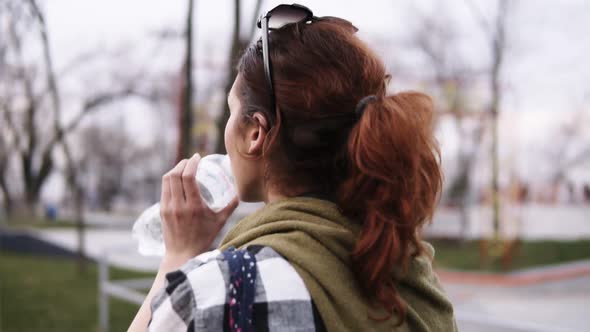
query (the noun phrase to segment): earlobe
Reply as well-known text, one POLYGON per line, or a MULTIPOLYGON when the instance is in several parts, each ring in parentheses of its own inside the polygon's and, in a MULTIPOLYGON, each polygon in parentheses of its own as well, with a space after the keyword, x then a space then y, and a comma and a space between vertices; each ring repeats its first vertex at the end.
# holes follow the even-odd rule
POLYGON ((253 116, 254 124, 250 131, 248 136, 249 140, 248 154, 251 155, 258 156, 262 155, 264 143, 266 139, 267 133, 267 122, 265 117, 260 113, 255 113, 253 116))

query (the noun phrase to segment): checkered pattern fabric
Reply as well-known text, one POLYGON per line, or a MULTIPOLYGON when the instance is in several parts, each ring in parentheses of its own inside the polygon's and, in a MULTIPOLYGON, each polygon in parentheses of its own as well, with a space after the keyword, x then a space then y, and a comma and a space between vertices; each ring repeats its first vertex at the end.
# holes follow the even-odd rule
MULTIPOLYGON (((167 274, 165 287, 155 296, 151 303, 152 315, 148 328, 149 332, 162 331, 170 332, 183 331, 231 331, 230 323, 231 313, 230 306, 232 286, 229 266, 226 252, 215 250, 200 255, 190 260, 178 270, 167 274)), ((256 268, 254 304, 252 314, 254 331, 326 331, 322 321, 303 281, 288 261, 271 248, 259 246, 249 246, 246 255, 254 255, 256 268)))

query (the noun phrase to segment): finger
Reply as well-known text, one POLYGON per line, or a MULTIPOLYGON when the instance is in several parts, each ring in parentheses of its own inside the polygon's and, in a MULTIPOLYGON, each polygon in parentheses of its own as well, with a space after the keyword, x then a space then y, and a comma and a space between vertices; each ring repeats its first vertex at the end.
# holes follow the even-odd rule
POLYGON ((218 213, 218 218, 224 222, 225 222, 238 206, 239 204, 239 200, 237 196, 225 207, 225 208, 218 213))
POLYGON ((195 176, 197 171, 198 164, 200 160, 200 155, 197 153, 188 160, 188 161, 183 171, 182 178, 182 182, 187 202, 193 206, 200 205, 201 203, 200 193, 195 176))
POLYGON ((187 162, 187 160, 183 158, 170 172, 170 179, 171 197, 173 201, 179 204, 185 204, 185 196, 182 184, 181 176, 182 178, 182 173, 187 162))
POLYGON ((167 172, 162 178, 161 191, 161 195, 160 202, 161 206, 167 206, 169 203, 171 198, 171 194, 170 183, 169 175, 167 172))

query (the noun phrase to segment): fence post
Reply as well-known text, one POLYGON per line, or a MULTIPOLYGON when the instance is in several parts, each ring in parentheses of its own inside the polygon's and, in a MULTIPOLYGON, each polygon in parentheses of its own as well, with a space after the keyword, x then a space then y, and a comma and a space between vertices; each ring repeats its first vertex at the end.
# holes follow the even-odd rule
POLYGON ((106 250, 105 250, 99 260, 99 294, 98 298, 99 316, 99 330, 102 332, 109 332, 109 295, 106 289, 106 286, 109 280, 109 270, 108 255, 106 250))

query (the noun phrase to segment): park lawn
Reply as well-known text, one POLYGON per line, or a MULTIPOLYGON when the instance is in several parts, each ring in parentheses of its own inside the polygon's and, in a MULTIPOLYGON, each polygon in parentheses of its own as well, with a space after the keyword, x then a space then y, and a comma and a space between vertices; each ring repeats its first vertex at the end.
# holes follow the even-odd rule
POLYGON ((476 240, 462 242, 447 240, 437 239, 428 239, 427 242, 431 243, 435 249, 435 267, 444 268, 457 270, 490 271, 498 272, 503 271, 512 271, 522 269, 569 262, 579 260, 590 259, 590 239, 566 241, 539 240, 535 241, 523 241, 516 250, 510 268, 504 269, 498 260, 484 266, 480 266, 480 243, 476 240))
MULTIPOLYGON (((65 219, 60 219, 52 220, 45 218, 36 218, 28 216, 24 216, 22 217, 15 217, 9 218, 3 221, 7 227, 14 229, 18 229, 37 228, 41 229, 56 228, 76 228, 78 225, 71 220, 65 219)), ((93 228, 93 225, 85 225, 86 228, 93 228)))
MULTIPOLYGON (((0 331, 5 332, 45 331, 49 332, 98 331, 98 304, 97 265, 89 262, 88 271, 83 275, 78 275, 77 266, 74 260, 44 256, 0 252, 0 331)), ((126 331, 139 306, 110 298, 110 331, 126 331)), ((156 274, 139 273, 110 268, 110 279, 121 279, 143 277, 152 277, 156 274)))

